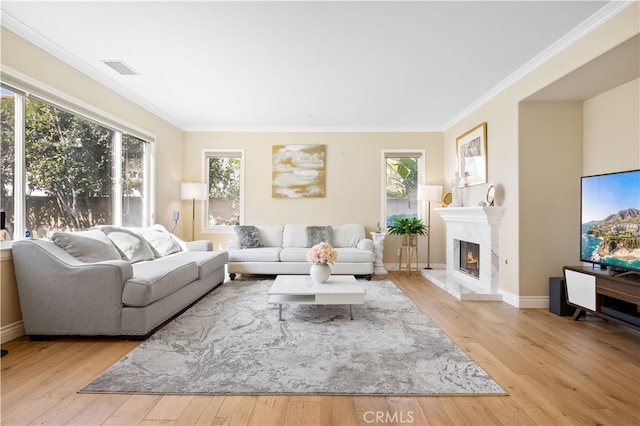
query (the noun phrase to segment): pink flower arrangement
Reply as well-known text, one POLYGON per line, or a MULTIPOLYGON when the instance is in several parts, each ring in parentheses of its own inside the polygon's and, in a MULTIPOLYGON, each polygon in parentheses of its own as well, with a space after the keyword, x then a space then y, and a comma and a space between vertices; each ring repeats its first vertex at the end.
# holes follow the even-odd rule
POLYGON ((307 253, 307 261, 314 263, 318 263, 325 264, 329 263, 332 264, 336 262, 338 254, 336 250, 331 247, 331 245, 325 242, 322 242, 309 249, 307 253))

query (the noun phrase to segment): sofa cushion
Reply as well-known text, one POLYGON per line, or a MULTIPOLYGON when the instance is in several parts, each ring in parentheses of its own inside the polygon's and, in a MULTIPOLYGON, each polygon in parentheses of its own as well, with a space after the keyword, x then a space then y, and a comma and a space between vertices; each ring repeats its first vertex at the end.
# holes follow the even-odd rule
POLYGON ((308 262, 306 257, 309 250, 308 248, 294 247, 288 247, 281 250, 280 255, 280 261, 285 262, 308 262))
POLYGON ((121 256, 111 241, 102 231, 96 229, 71 233, 63 232, 54 232, 50 239, 58 246, 79 260, 86 263, 114 260, 120 260, 121 256))
POLYGON ((105 233, 108 237, 118 249, 122 255, 122 259, 134 263, 142 261, 155 259, 155 256, 148 242, 139 234, 131 230, 115 226, 103 226, 99 229, 105 233))
POLYGON ((198 278, 198 269, 197 262, 193 261, 187 262, 185 258, 177 256, 170 256, 147 262, 142 262, 132 265, 133 269, 133 277, 126 282, 123 289, 122 297, 122 301, 125 305, 132 306, 146 306, 171 294, 198 278))
POLYGON ((278 262, 280 259, 280 251, 283 250, 279 247, 264 247, 264 248, 233 250, 229 250, 229 262, 278 262))
POLYGON ((333 245, 333 228, 330 226, 306 226, 306 236, 307 238, 305 247, 310 248, 322 242, 328 243, 329 245, 333 245))
POLYGON ((263 247, 260 237, 260 233, 257 227, 252 225, 238 225, 234 226, 234 230, 237 236, 240 243, 242 249, 263 247))
POLYGON ((225 251, 191 251, 187 252, 176 253, 170 257, 182 258, 185 263, 191 261, 196 262, 198 269, 198 278, 201 279, 211 274, 221 268, 224 268, 228 261, 228 253, 225 251))
POLYGON ((259 231, 262 244, 266 247, 282 247, 283 241, 283 231, 284 227, 281 225, 256 225, 259 231))
POLYGON ((356 248, 345 247, 341 248, 335 248, 338 253, 338 259, 336 263, 351 263, 374 262, 375 260, 375 256, 373 252, 358 249, 356 248))
POLYGON ((346 224, 344 225, 333 226, 333 237, 334 247, 356 247, 359 241, 366 238, 363 224, 346 224))
POLYGON ((131 229, 140 234, 148 243, 156 258, 159 257, 163 257, 181 251, 181 247, 172 235, 161 225, 153 225, 152 227, 131 229))

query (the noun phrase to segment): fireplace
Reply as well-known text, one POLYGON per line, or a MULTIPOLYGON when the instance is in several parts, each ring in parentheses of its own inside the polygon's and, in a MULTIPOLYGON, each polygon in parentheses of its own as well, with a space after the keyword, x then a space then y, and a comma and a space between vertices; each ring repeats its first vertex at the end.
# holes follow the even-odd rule
POLYGON ((493 293, 497 293, 499 289, 499 227, 504 209, 500 207, 449 207, 435 209, 440 215, 446 224, 446 268, 447 276, 453 281, 467 284, 476 292, 481 291, 493 293), (477 246, 476 248, 469 248, 470 243, 477 246))
POLYGON ((460 253, 459 270, 478 279, 480 275, 480 244, 464 241, 459 241, 460 248, 459 253, 460 253))

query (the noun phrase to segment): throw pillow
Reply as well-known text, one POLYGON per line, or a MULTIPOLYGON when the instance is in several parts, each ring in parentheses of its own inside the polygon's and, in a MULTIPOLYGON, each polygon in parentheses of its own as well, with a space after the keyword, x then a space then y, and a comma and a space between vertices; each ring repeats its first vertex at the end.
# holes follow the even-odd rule
POLYGON ((146 228, 135 229, 149 244, 156 257, 161 257, 181 251, 181 247, 169 232, 161 225, 156 225, 146 228))
POLYGON ((51 239, 55 244, 82 262, 89 263, 112 260, 121 260, 121 257, 117 250, 104 233, 98 230, 90 230, 71 233, 63 232, 56 232, 52 234, 51 239))
POLYGON ((134 263, 141 261, 151 260, 155 258, 154 254, 148 242, 140 235, 130 230, 124 228, 113 226, 103 226, 99 229, 105 233, 121 253, 122 259, 134 263))
POLYGON ((328 243, 329 245, 333 245, 333 230, 331 226, 307 226, 306 228, 307 242, 306 247, 312 247, 317 244, 324 242, 328 243))
POLYGON ((263 247, 261 242, 260 235, 258 228, 252 225, 238 225, 233 228, 239 240, 241 248, 254 248, 263 247))

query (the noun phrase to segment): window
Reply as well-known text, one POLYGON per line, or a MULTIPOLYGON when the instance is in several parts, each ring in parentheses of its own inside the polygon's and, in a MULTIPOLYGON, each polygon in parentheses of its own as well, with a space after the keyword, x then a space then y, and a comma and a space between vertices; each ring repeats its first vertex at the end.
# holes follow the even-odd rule
POLYGON ((209 189, 209 198, 205 205, 205 216, 207 220, 206 227, 212 229, 219 226, 228 226, 241 224, 243 220, 243 183, 244 179, 243 166, 243 150, 227 150, 223 151, 213 150, 208 150, 204 152, 205 160, 206 181, 209 189))
POLYGON ((48 237, 52 231, 82 230, 99 224, 112 224, 128 226, 143 226, 149 223, 150 214, 149 197, 145 197, 149 190, 150 143, 83 114, 78 114, 71 109, 50 103, 41 98, 2 88, 1 109, 2 123, 1 160, 2 164, 0 206, 6 217, 6 228, 0 236, 3 241, 30 236, 34 238, 48 237))
POLYGON ((404 217, 415 218, 421 216, 417 195, 418 184, 423 181, 424 151, 383 151, 383 204, 382 208, 383 216, 382 222, 384 227, 392 225, 397 218, 404 217))
POLYGON ((121 181, 122 183, 122 214, 122 226, 141 226, 145 221, 148 216, 146 212, 147 209, 146 196, 147 191, 145 178, 148 174, 148 163, 144 160, 148 157, 146 156, 148 144, 143 140, 127 134, 122 134, 122 153, 121 157, 122 173, 121 181))
POLYGON ((14 218, 14 181, 15 159, 15 132, 14 127, 16 96, 13 92, 0 88, 0 129, 1 133, 0 138, 0 213, 2 216, 0 219, 0 242, 4 241, 8 241, 12 239, 14 218))

